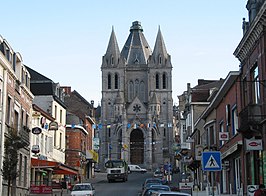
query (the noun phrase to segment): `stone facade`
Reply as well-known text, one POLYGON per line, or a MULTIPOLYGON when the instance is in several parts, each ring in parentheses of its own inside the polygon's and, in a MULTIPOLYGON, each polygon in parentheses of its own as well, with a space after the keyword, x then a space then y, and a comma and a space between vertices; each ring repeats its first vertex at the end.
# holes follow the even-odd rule
POLYGON ((102 104, 101 123, 99 124, 100 132, 100 163, 104 163, 107 159, 125 159, 128 163, 135 164, 139 164, 149 169, 157 167, 168 161, 174 162, 172 147, 174 138, 173 135, 173 111, 172 88, 172 67, 170 55, 167 53, 161 31, 159 29, 155 43, 153 53, 144 36, 142 27, 139 21, 135 21, 130 29, 130 33, 126 42, 121 52, 120 52, 114 30, 112 31, 106 53, 102 59, 102 104))

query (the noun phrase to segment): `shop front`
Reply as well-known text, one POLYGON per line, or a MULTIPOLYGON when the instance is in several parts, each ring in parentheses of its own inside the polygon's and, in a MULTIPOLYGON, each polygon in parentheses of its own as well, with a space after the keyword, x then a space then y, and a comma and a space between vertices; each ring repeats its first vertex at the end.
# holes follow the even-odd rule
POLYGON ((76 181, 78 173, 78 170, 77 170, 66 165, 58 162, 45 160, 36 159, 32 158, 31 161, 31 180, 30 193, 35 194, 47 194, 52 193, 57 190, 60 190, 70 188, 71 184, 72 184, 76 181))

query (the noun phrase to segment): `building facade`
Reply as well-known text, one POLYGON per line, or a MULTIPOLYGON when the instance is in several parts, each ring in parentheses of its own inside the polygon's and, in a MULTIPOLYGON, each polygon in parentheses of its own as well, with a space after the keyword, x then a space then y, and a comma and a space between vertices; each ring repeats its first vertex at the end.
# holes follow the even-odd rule
MULTIPOLYGON (((1 98, 0 96, 1 115, 0 119, 1 125, 1 143, 0 162, 1 170, 3 170, 3 162, 9 155, 5 153, 4 144, 8 139, 12 138, 11 131, 15 131, 23 144, 23 148, 17 148, 18 164, 17 162, 18 177, 13 179, 11 183, 13 195, 25 195, 29 192, 30 176, 30 133, 29 133, 31 126, 31 108, 33 97, 33 95, 30 91, 30 75, 23 63, 22 57, 20 53, 14 51, 7 41, 0 36, 0 90, 1 98)), ((7 195, 8 189, 8 181, 3 179, 2 173, 0 176, 0 189, 1 195, 7 195)))
POLYGON ((248 11, 248 21, 243 20, 243 36, 234 53, 235 57, 240 61, 240 92, 241 102, 239 110, 239 115, 240 125, 238 131, 242 134, 243 140, 243 147, 242 176, 242 182, 244 185, 244 194, 246 194, 249 185, 266 184, 266 172, 265 168, 266 162, 266 123, 266 98, 265 100, 266 90, 265 84, 266 76, 266 72, 265 44, 266 36, 265 29, 266 25, 265 21, 266 15, 266 1, 262 0, 248 0, 246 7, 248 11), (257 147, 255 148, 254 143, 257 147))
POLYGON ((94 177, 94 165, 98 160, 93 159, 92 154, 96 154, 98 153, 93 151, 93 140, 95 137, 94 129, 95 125, 94 110, 94 101, 89 102, 76 91, 71 91, 71 87, 64 87, 66 95, 65 98, 65 103, 67 107, 67 114, 66 137, 66 152, 65 150, 66 158, 66 164, 79 170, 79 175, 78 177, 80 181, 83 181, 90 178, 94 177))
POLYGON ((172 88, 172 67, 170 55, 167 52, 160 28, 155 42, 154 50, 152 51, 143 33, 143 29, 140 22, 134 21, 130 29, 130 33, 121 52, 120 52, 114 30, 112 31, 106 53, 103 57, 101 69, 102 73, 102 87, 101 120, 99 125, 100 143, 100 162, 103 163, 109 159, 124 159, 129 163, 142 165, 149 169, 160 166, 167 161, 173 162, 173 152, 172 147, 174 138, 173 131, 173 111, 172 88))

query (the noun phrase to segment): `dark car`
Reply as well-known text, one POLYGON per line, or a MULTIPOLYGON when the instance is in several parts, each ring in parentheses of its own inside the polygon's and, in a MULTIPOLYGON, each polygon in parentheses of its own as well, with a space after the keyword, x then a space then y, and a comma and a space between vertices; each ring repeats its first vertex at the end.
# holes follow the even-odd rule
POLYGON ((143 190, 148 186, 146 185, 150 186, 152 184, 163 184, 163 181, 161 179, 157 178, 149 178, 145 179, 145 180, 142 186, 142 190, 143 190))
POLYGON ((144 189, 140 195, 141 196, 150 196, 152 193, 152 191, 156 191, 160 190, 165 191, 171 191, 170 187, 168 185, 154 184, 144 189))
POLYGON ((163 178, 164 174, 160 169, 156 169, 153 174, 153 177, 156 178, 163 178))

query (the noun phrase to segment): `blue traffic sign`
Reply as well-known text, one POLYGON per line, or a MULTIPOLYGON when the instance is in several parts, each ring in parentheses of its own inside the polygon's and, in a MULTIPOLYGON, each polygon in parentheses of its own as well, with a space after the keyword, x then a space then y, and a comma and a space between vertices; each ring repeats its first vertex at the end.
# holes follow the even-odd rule
POLYGON ((222 170, 221 157, 221 152, 219 151, 210 151, 206 152, 203 152, 202 155, 202 167, 204 171, 220 171, 222 170))

